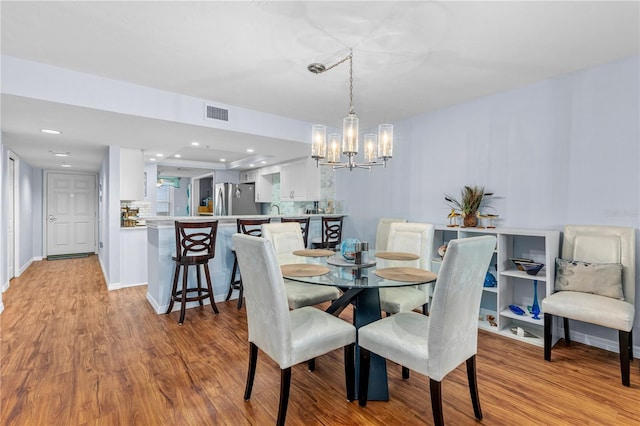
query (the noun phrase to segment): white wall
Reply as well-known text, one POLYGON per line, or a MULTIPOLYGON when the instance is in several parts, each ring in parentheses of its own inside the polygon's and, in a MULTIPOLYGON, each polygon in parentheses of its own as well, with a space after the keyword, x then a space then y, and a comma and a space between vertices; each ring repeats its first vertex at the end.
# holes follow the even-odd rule
POLYGON ((17 228, 15 238, 19 240, 18 248, 19 250, 16 254, 18 261, 18 270, 14 272, 16 276, 20 276, 33 261, 33 218, 34 214, 33 207, 33 186, 32 184, 33 168, 24 161, 19 161, 18 173, 16 177, 16 185, 18 209, 18 214, 16 220, 17 228))
MULTIPOLYGON (((384 216, 407 218, 411 221, 446 223, 449 209, 443 201, 444 192, 457 194, 463 185, 478 184, 495 193, 494 207, 500 216, 499 226, 562 230, 566 223, 640 227, 640 166, 639 91, 640 59, 633 57, 545 81, 505 93, 489 96, 432 113, 424 114, 396 124, 394 155, 387 169, 375 169, 372 173, 336 171, 336 199, 345 201, 345 210, 350 216, 346 226, 347 235, 374 242, 377 218, 384 216)), ((617 332, 577 323, 571 331, 588 334, 582 340, 597 336, 617 342, 617 332)), ((640 273, 636 280, 636 304, 640 306, 640 273)), ((640 327, 640 315, 637 315, 635 329, 640 327)), ((640 250, 637 246, 637 264, 640 265, 640 250)))
POLYGON ((0 203, 0 290, 0 313, 2 313, 4 309, 4 305, 2 299, 2 292, 4 292, 8 286, 8 275, 6 254, 7 252, 7 243, 6 232, 7 226, 5 208, 7 204, 3 195, 7 193, 5 187, 7 180, 5 173, 6 150, 2 144, 2 137, 0 131, 0 152, 1 156, 0 161, 0 200, 3 200, 0 203))

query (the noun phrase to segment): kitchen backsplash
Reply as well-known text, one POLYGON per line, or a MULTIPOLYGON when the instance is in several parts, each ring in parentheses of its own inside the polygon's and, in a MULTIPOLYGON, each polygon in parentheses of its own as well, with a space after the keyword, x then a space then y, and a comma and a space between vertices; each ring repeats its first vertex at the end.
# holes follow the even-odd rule
MULTIPOLYGON (((272 203, 263 203, 262 212, 263 214, 275 213, 275 211, 269 212, 270 206, 275 205, 280 206, 280 214, 285 215, 291 215, 304 214, 308 210, 314 209, 314 202, 282 201, 280 198, 280 174, 277 173, 272 175, 272 203)), ((329 167, 323 167, 321 170, 321 199, 318 204, 319 209, 323 212, 325 211, 329 202, 333 205, 334 213, 342 213, 343 201, 334 201, 335 195, 333 170, 329 167)))

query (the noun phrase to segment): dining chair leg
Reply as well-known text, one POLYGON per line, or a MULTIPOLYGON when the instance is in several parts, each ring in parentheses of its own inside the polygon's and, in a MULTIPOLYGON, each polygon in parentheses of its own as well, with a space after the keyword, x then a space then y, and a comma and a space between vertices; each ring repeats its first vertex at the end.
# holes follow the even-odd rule
POLYGON ((241 309, 242 308, 243 300, 243 289, 242 278, 240 277, 238 286, 239 294, 237 305, 237 309, 241 309))
POLYGON ((570 333, 569 323, 569 319, 565 317, 563 317, 564 336, 565 340, 565 345, 569 346, 571 342, 570 333))
POLYGON ((633 328, 630 332, 629 330, 629 356, 630 362, 633 362, 634 360, 633 347, 633 328))
POLYGON ((347 400, 350 402, 354 400, 355 396, 355 343, 345 346, 344 351, 345 378, 346 382, 347 400))
POLYGON ((280 397, 278 414, 277 423, 275 423, 279 426, 284 426, 285 424, 290 389, 291 375, 291 367, 285 369, 281 369, 281 376, 280 397))
POLYGON ((166 313, 167 314, 171 313, 174 303, 174 298, 176 293, 179 275, 180 265, 176 263, 176 267, 174 272, 174 276, 172 290, 170 294, 170 302, 167 310, 166 313))
POLYGON ((619 342, 620 364, 622 380, 622 384, 627 387, 631 386, 630 385, 630 361, 629 357, 630 333, 625 331, 619 330, 619 342))
POLYGON ((312 372, 315 371, 315 358, 308 360, 307 365, 308 363, 308 371, 312 372))
POLYGON ((203 306, 203 301, 200 297, 202 296, 202 283, 201 276, 200 265, 195 265, 196 271, 197 284, 198 300, 200 306, 203 306))
POLYGON ((183 275, 182 286, 181 301, 180 316, 178 324, 182 325, 184 321, 186 309, 186 302, 188 282, 188 268, 187 264, 182 266, 183 272, 182 270, 183 275))
POLYGON ((547 362, 551 360, 551 354, 552 332, 552 325, 553 317, 551 314, 545 313, 544 316, 544 334, 543 338, 544 342, 544 358, 547 362))
POLYGON ((238 266, 237 259, 235 252, 233 252, 234 258, 234 260, 229 285, 229 289, 225 299, 227 302, 230 298, 234 289, 235 279, 236 274, 238 266))
POLYGON ((410 370, 406 367, 402 366, 402 379, 406 380, 409 379, 410 374, 409 372, 410 370))
POLYGON ((246 385, 244 395, 244 400, 247 401, 250 399, 256 370, 257 359, 258 353, 258 347, 254 343, 250 343, 250 349, 248 370, 247 377, 246 385))
POLYGON ((359 372, 359 405, 363 407, 367 405, 368 392, 369 376, 371 355, 370 351, 364 348, 360 347, 360 354, 359 361, 360 365, 359 372))
POLYGON ((219 312, 217 306, 215 302, 214 297, 212 286, 212 282, 210 274, 210 271, 207 263, 205 263, 204 266, 205 274, 205 278, 207 282, 207 287, 209 294, 210 303, 214 312, 214 313, 218 314, 219 312))
POLYGON ((477 385, 476 364, 476 354, 466 360, 467 373, 469 385, 470 394, 475 416, 478 420, 482 420, 482 415, 480 402, 478 389, 477 385))
POLYGON ((444 424, 442 405, 441 384, 442 383, 430 378, 430 388, 431 400, 434 423, 437 426, 443 426, 444 424))

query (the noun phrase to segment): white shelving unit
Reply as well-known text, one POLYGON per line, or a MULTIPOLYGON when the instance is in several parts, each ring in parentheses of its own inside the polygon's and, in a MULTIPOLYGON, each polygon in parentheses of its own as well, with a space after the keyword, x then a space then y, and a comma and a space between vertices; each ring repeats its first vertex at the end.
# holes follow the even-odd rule
POLYGON ((436 273, 442 260, 437 254, 439 247, 453 239, 485 235, 495 235, 497 239, 496 249, 491 261, 489 272, 495 276, 497 283, 496 287, 484 287, 479 315, 479 328, 543 347, 543 331, 544 321, 543 313, 539 313, 539 319, 534 319, 527 308, 533 305, 534 281, 537 281, 537 289, 538 303, 554 291, 555 261, 559 254, 559 231, 509 228, 475 228, 449 227, 445 225, 439 225, 435 227, 433 251, 437 255, 432 261, 432 267, 436 273), (533 276, 518 270, 509 258, 527 258, 545 265, 537 275, 533 276), (536 337, 521 337, 513 333, 512 328, 520 328, 536 337), (520 307, 526 314, 518 315, 508 308, 512 304, 520 307), (490 323, 488 316, 494 317, 490 323))

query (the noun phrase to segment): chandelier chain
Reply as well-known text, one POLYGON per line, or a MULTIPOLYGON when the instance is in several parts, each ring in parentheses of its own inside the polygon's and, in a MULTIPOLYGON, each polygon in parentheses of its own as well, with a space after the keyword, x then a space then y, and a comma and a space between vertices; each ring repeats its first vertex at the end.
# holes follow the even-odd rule
POLYGON ((349 71, 350 77, 349 81, 350 85, 350 110, 349 115, 354 115, 355 114, 354 110, 353 101, 353 67, 352 52, 348 55, 349 61, 349 66, 350 64, 349 71))

